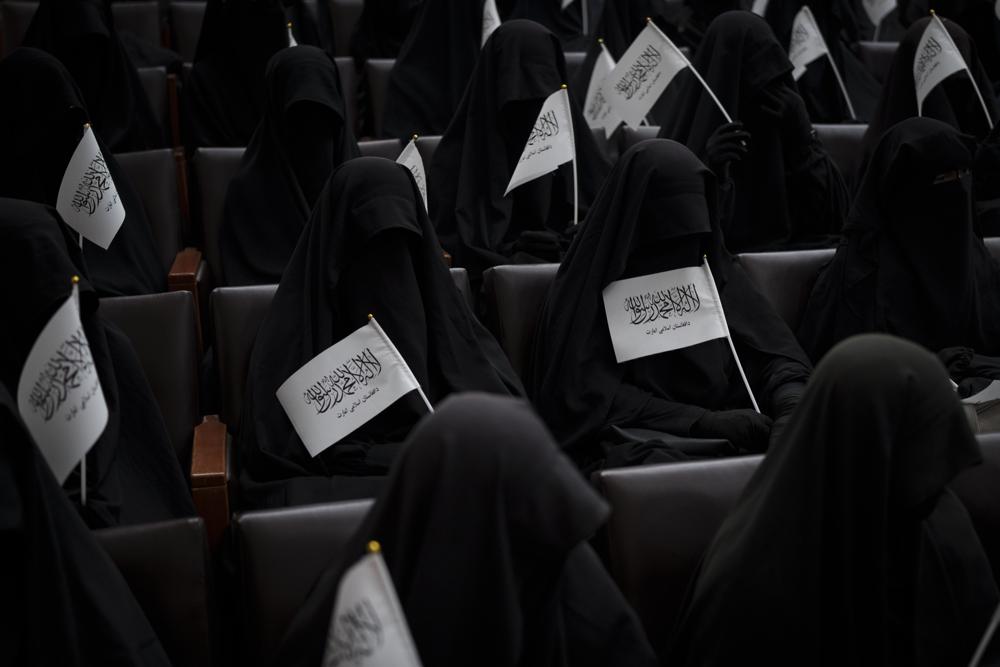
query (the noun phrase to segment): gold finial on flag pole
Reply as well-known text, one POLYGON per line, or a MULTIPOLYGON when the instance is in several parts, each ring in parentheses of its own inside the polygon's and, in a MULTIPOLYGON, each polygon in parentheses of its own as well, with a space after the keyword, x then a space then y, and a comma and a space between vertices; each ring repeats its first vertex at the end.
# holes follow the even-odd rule
POLYGON ((379 542, 375 540, 372 540, 367 543, 367 549, 368 553, 381 553, 381 547, 379 542))
POLYGON ((374 315, 371 313, 369 313, 368 316, 368 320, 370 321, 374 319, 374 315))
POLYGON ((78 275, 73 275, 71 278, 71 283, 75 285, 79 283, 80 279, 78 275))

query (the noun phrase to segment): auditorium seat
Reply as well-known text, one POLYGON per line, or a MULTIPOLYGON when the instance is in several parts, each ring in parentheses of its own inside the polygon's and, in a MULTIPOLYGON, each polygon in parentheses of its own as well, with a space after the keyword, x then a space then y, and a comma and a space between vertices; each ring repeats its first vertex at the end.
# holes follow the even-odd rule
POLYGON ((197 188, 200 214, 198 222, 201 226, 205 255, 215 285, 222 285, 221 254, 219 247, 219 235, 222 224, 226 192, 230 183, 238 171, 245 149, 241 148, 198 148, 192 157, 192 167, 197 188))
POLYGON ((117 566, 173 664, 201 667, 219 664, 218 657, 221 644, 218 640, 209 558, 204 525, 200 519, 193 518, 172 521, 99 530, 94 532, 95 537, 117 566))
POLYGON ((37 8, 37 2, 30 2, 15 0, 4 0, 0 5, 0 24, 3 30, 3 39, 4 55, 20 46, 22 42, 37 8))
POLYGON ((882 42, 860 41, 858 45, 858 54, 865 65, 879 83, 885 82, 898 46, 897 42, 882 42))
POLYGON ((583 64, 586 57, 586 52, 574 51, 569 51, 564 53, 567 73, 567 85, 574 85, 576 82, 576 78, 579 71, 583 64))
POLYGON ((166 67, 144 67, 136 68, 143 88, 148 99, 155 118, 165 137, 170 129, 170 113, 168 97, 168 81, 166 67))
POLYGON ((633 128, 623 124, 617 131, 619 144, 618 147, 619 154, 623 154, 634 145, 644 140, 656 138, 660 131, 660 127, 646 125, 633 128))
POLYGON ((859 171, 863 157, 863 140, 867 125, 853 124, 817 124, 813 127, 828 153, 840 171, 849 187, 853 187, 860 177, 859 171))
POLYGON ((602 155, 612 163, 616 162, 619 156, 618 138, 613 135, 609 138, 605 135, 603 128, 592 129, 591 130, 595 142, 602 155))
POLYGON ((234 516, 234 531, 237 554, 242 633, 240 663, 249 667, 269 664, 296 612, 301 608, 316 580, 326 567, 337 564, 345 555, 344 550, 370 508, 372 501, 364 500, 342 503, 321 504, 285 509, 243 513, 234 516))
POLYGON ((358 114, 357 105, 357 77, 353 59, 346 57, 337 57, 335 60, 343 92, 347 116, 347 125, 356 136, 357 134, 357 120, 358 114))
POLYGON ((380 140, 359 141, 358 145, 361 155, 371 157, 381 157, 392 160, 396 160, 399 156, 402 150, 402 145, 399 139, 378 139, 380 140))
POLYGON ((558 264, 536 264, 532 265, 506 265, 494 267, 484 272, 483 283, 486 313, 486 324, 496 337, 518 375, 523 378, 529 362, 538 318, 558 269, 558 264))
POLYGON ((363 8, 364 0, 328 0, 330 17, 333 31, 335 55, 339 57, 345 57, 350 56, 350 40, 363 8))
POLYGON ((983 547, 992 565, 994 577, 1000 581, 1000 502, 998 502, 998 490, 1000 490, 1000 434, 993 433, 977 435, 983 456, 983 461, 980 465, 963 472, 949 485, 967 508, 983 547))
POLYGON ((789 251, 758 253, 745 253, 738 256, 739 263, 757 288, 767 299, 793 332, 797 330, 816 280, 821 270, 833 257, 835 252, 832 248, 819 250, 789 251))
POLYGON ((368 83, 374 126, 375 138, 382 138, 383 118, 390 75, 396 59, 368 59, 365 64, 365 75, 368 83))
POLYGON ((429 171, 434 154, 441 140, 441 135, 428 135, 426 136, 419 136, 416 141, 416 145, 425 167, 425 171, 429 171))
POLYGON ((126 2, 111 2, 111 8, 115 28, 118 33, 129 33, 154 46, 160 46, 162 42, 160 26, 159 5, 155 0, 130 0, 126 2))
POLYGON ((984 239, 984 244, 994 258, 1000 261, 1000 237, 992 237, 984 239))
POLYGON ((185 0, 171 0, 170 5, 170 16, 172 40, 172 48, 181 55, 182 60, 187 63, 193 62, 202 25, 206 5, 205 1, 185 0))

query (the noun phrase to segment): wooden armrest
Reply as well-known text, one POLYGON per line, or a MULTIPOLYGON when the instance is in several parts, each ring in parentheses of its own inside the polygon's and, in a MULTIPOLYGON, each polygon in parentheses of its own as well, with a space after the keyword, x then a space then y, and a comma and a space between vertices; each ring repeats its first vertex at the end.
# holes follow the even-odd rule
POLYGON ((230 519, 227 456, 227 437, 226 426, 214 415, 209 415, 195 428, 192 453, 191 470, 192 495, 198 514, 205 522, 209 544, 213 551, 221 544, 230 519))
POLYGON ((451 268, 453 264, 453 259, 451 254, 446 251, 442 250, 442 257, 445 264, 448 268, 451 268))
POLYGON ((194 303, 196 319, 196 329, 199 354, 202 350, 201 298, 199 287, 199 281, 203 273, 202 253, 199 249, 189 247, 181 250, 176 256, 168 274, 168 291, 187 291, 192 293, 194 303))

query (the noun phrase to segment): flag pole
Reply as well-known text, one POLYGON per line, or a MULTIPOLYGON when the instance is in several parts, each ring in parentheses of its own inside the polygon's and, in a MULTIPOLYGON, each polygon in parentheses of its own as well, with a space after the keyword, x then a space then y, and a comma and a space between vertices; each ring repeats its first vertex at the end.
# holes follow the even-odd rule
MULTIPOLYGON (((83 249, 84 238, 82 232, 78 232, 78 239, 79 247, 82 252, 83 249)), ((90 123, 84 123, 84 132, 91 127, 90 123)), ((78 276, 74 276, 74 284, 78 283, 78 276)))
POLYGON ((730 332, 722 303, 721 297, 719 293, 706 255, 703 258, 703 266, 707 274, 711 290, 715 299, 718 304, 726 337, 741 377, 749 396, 755 411, 759 414, 760 410, 739 358, 730 332))
MULTIPOLYGON (((988 108, 972 73, 963 57, 962 60, 971 83, 983 110, 988 124, 991 131, 994 127, 994 123, 989 113, 988 108)), ((936 21, 940 29, 947 35, 954 45, 954 41, 951 36, 946 27, 937 15, 935 11, 931 8, 930 12, 934 21, 936 21)))
POLYGON ((873 39, 874 43, 879 41, 879 37, 882 20, 875 24, 873 39))
MULTIPOLYGON (((87 499, 86 472, 86 451, 80 461, 80 491, 81 505, 86 506, 87 499)), ((78 285, 80 279, 78 275, 73 275, 71 279, 72 286, 72 297, 75 301, 75 305, 78 312, 80 308, 79 299, 79 290, 78 285)), ((81 234, 80 239, 81 249, 83 238, 81 234)))
POLYGON ((369 313, 368 316, 369 324, 373 326, 376 331, 389 348, 392 353, 410 377, 414 384, 429 413, 433 413, 434 410, 423 390, 419 382, 412 373, 402 356, 398 350, 375 319, 373 314, 369 313))
MULTIPOLYGON (((573 127, 572 116, 570 114, 570 130, 571 140, 574 148, 573 153, 572 168, 574 199, 574 213, 573 223, 576 227, 579 222, 579 208, 578 185, 578 176, 575 137, 575 128, 573 127)), ((567 93, 564 94, 568 96, 568 88, 567 84, 562 84, 561 89, 567 93)), ((567 104, 567 110, 571 107, 567 104)))
POLYGON ((663 33, 650 17, 646 17, 647 24, 653 26, 664 40, 670 45, 683 60, 687 66, 708 93, 723 115, 727 123, 733 123, 732 119, 717 97, 714 92, 708 85, 697 70, 678 47, 663 33))

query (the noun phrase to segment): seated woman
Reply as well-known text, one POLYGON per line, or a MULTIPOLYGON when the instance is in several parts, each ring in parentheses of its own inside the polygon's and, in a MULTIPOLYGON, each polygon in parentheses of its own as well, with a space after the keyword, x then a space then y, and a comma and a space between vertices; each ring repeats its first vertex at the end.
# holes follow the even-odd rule
POLYGON ((721 111, 701 84, 687 72, 666 93, 672 115, 663 121, 660 137, 682 142, 703 159, 717 175, 723 195, 720 217, 727 244, 734 253, 833 244, 843 222, 848 205, 848 192, 842 176, 816 136, 804 103, 791 76, 793 67, 781 45, 763 19, 743 10, 721 14, 710 26, 692 62, 735 122, 726 124, 721 111))
POLYGON ((412 426, 428 409, 414 391, 344 439, 312 458, 297 434, 274 394, 289 376, 320 353, 363 326, 372 313, 401 354, 432 404, 453 392, 475 390, 504 394, 521 394, 519 382, 497 343, 473 316, 464 297, 458 291, 441 258, 441 250, 412 177, 406 168, 381 158, 357 158, 339 167, 322 193, 283 276, 267 316, 259 329, 250 361, 246 392, 237 438, 240 459, 243 504, 256 508, 373 496, 412 426))
MULTIPOLYGON (((3 147, 5 159, 0 162, 0 197, 29 200, 55 207, 65 171, 90 119, 82 94, 67 70, 54 56, 36 49, 19 48, 0 61, 0 94, 7 102, 0 106, 0 143, 3 147)), ((170 262, 164 262, 141 200, 106 144, 100 131, 94 127, 94 133, 125 210, 125 219, 107 250, 87 241, 82 244, 90 281, 100 296, 122 296, 165 292, 170 262)))
POLYGON ((736 507, 723 524, 703 560, 665 665, 797 664, 965 665, 970 659, 1000 599, 989 564, 965 507, 947 486, 960 472, 980 462, 980 450, 940 363, 932 355, 907 342, 886 336, 866 335, 842 343, 820 364, 789 426, 755 472, 736 507))
POLYGON ((799 341, 816 362, 836 343, 857 333, 884 332, 912 340, 934 352, 951 347, 969 347, 985 355, 1000 356, 1000 269, 977 234, 972 205, 972 170, 975 147, 973 140, 943 122, 926 118, 909 118, 889 129, 875 148, 835 257, 816 280, 798 332, 799 341))
MULTIPOLYGON (((502 24, 485 44, 460 106, 437 148, 428 175, 430 209, 444 248, 452 254, 456 266, 467 267, 475 284, 483 270, 499 264, 559 262, 573 221, 574 195, 571 165, 567 163, 554 172, 519 186, 503 197, 546 98, 567 82, 566 66, 559 41, 550 31, 531 21, 515 20, 502 24)), ((576 103, 571 101, 578 173, 581 216, 592 201, 608 168, 576 103)))
POLYGON ((680 144, 662 139, 640 142, 620 158, 560 268, 538 323, 530 388, 533 401, 565 450, 585 470, 680 458, 681 453, 667 443, 679 437, 729 440, 724 453, 765 450, 775 421, 775 434, 795 405, 810 372, 810 364, 788 328, 754 287, 724 246, 715 210, 716 178, 694 154, 680 144), (727 340, 710 340, 694 346, 617 363, 601 293, 613 282, 701 264, 707 258, 739 358, 764 414, 755 412, 727 340))
POLYGON ((265 80, 267 94, 263 117, 242 159, 240 168, 227 190, 219 244, 225 285, 238 285, 277 283, 322 190, 334 168, 359 154, 353 134, 347 123, 346 105, 336 66, 326 53, 316 47, 300 46, 279 51, 269 62, 265 80))
POLYGON ((9 314, 4 321, 4 344, 0 350, 0 382, 13 397, 17 395, 20 376, 37 338, 52 316, 71 294, 72 276, 79 275, 81 321, 109 410, 108 424, 94 446, 87 452, 86 505, 80 503, 80 475, 74 469, 64 487, 90 528, 151 522, 195 515, 188 484, 155 399, 135 353, 124 334, 100 318, 98 297, 88 278, 75 233, 67 230, 50 207, 22 200, 0 199, 0 264, 4 273, 0 285, 0 311, 9 314))
POLYGON ((422 664, 435 666, 470 665, 509 667, 528 665, 634 667, 657 665, 640 623, 587 543, 608 516, 609 509, 559 452, 542 423, 526 405, 509 399, 472 394, 450 398, 414 430, 384 489, 344 552, 348 555, 329 564, 302 605, 271 665, 310 667, 321 664, 341 575, 362 555, 366 542, 378 540, 422 664))

